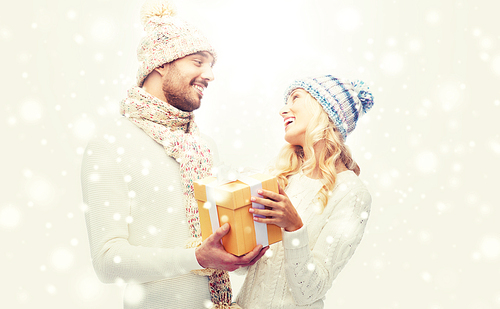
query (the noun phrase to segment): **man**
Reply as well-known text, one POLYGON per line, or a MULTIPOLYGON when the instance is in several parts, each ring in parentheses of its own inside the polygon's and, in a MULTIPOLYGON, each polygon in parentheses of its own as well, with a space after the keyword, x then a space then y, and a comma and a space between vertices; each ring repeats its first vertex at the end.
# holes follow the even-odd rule
POLYGON ((193 27, 177 18, 168 2, 154 1, 144 4, 141 15, 147 32, 138 49, 138 56, 141 63, 138 73, 137 87, 130 88, 127 98, 120 103, 124 117, 90 142, 85 152, 82 165, 82 188, 84 201, 88 206, 86 220, 94 269, 102 282, 127 282, 124 299, 124 308, 206 308, 212 304, 219 308, 229 308, 231 301, 231 291, 227 271, 254 264, 266 251, 260 245, 246 256, 238 257, 226 253, 219 240, 231 229, 227 223, 197 247, 201 236, 196 205, 193 194, 192 181, 210 175, 214 154, 206 138, 199 135, 192 112, 200 107, 203 92, 214 78, 212 68, 216 54, 205 37, 193 27))

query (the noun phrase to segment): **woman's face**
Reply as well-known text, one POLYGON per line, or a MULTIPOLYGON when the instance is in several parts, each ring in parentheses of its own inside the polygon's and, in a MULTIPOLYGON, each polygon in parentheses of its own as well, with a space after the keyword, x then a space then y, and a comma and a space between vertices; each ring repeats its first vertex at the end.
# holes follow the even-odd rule
POLYGON ((288 98, 286 105, 279 112, 283 118, 285 127, 285 140, 292 145, 299 145, 304 147, 305 139, 305 131, 313 115, 312 111, 307 107, 306 99, 310 96, 304 89, 295 89, 288 98))

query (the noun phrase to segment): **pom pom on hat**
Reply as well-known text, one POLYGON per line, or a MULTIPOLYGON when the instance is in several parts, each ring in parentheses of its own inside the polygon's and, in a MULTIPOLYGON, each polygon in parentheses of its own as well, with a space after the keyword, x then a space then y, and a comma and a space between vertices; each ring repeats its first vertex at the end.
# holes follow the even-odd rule
POLYGON ((352 82, 350 80, 338 78, 330 75, 319 76, 319 77, 299 79, 293 82, 288 88, 285 93, 285 102, 295 89, 301 88, 308 92, 321 105, 345 140, 349 134, 353 131, 359 118, 365 113, 372 108, 374 103, 373 96, 368 87, 365 83, 359 80, 352 82))
POLYGON ((167 16, 174 16, 177 14, 176 10, 174 6, 170 1, 166 0, 147 0, 143 5, 141 9, 140 16, 141 21, 144 26, 152 17, 159 17, 159 18, 167 16))
POLYGON ((361 103, 362 107, 362 112, 363 114, 370 110, 374 104, 373 100, 373 96, 369 89, 369 88, 364 82, 360 80, 357 80, 352 82, 354 92, 358 95, 357 96, 361 103))

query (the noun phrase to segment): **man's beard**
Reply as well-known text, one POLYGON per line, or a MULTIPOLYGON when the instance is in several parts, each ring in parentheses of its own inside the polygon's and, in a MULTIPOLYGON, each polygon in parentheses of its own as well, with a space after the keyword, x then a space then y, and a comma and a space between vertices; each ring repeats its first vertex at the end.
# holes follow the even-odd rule
POLYGON ((183 85, 185 79, 180 73, 178 69, 175 64, 168 64, 169 70, 167 76, 162 85, 162 90, 168 103, 178 109, 183 111, 190 112, 199 108, 200 104, 200 98, 189 93, 192 92, 192 85, 196 79, 191 80, 187 85, 183 85))

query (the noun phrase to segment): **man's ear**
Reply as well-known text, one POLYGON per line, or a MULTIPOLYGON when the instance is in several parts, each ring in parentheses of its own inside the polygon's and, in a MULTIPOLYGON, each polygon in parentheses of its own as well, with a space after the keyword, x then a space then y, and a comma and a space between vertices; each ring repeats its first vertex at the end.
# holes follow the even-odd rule
POLYGON ((162 77, 167 74, 168 66, 167 64, 162 64, 164 65, 159 66, 154 69, 154 71, 158 72, 162 77))

